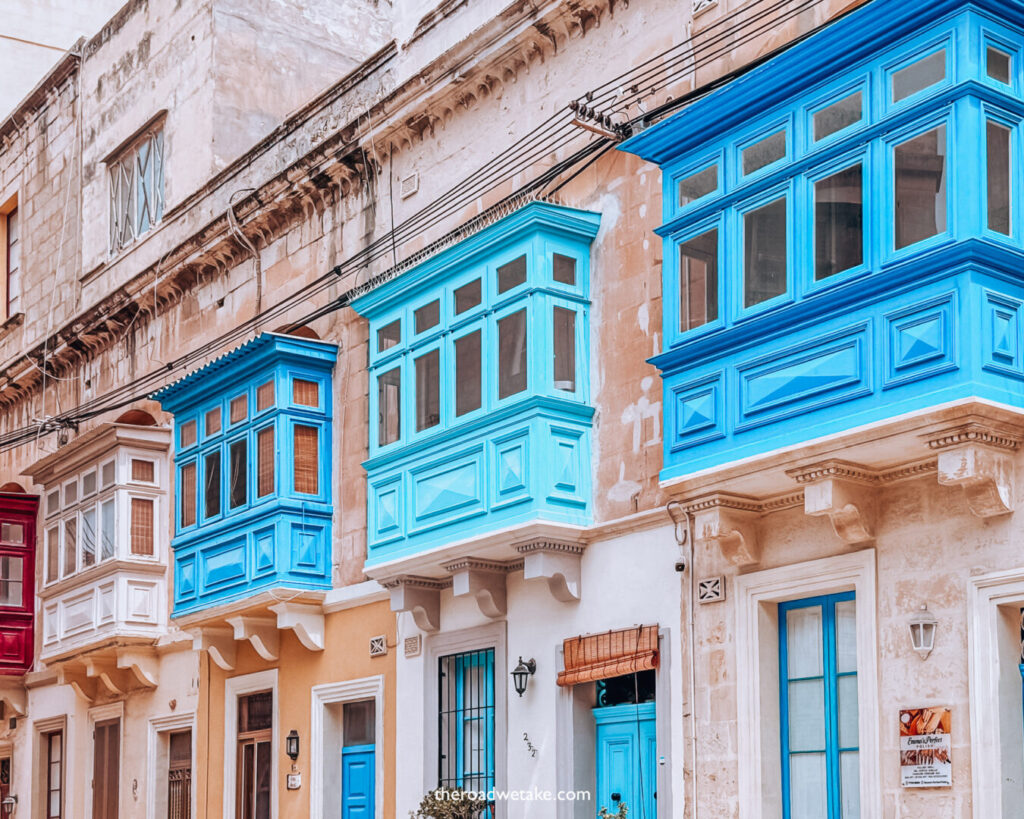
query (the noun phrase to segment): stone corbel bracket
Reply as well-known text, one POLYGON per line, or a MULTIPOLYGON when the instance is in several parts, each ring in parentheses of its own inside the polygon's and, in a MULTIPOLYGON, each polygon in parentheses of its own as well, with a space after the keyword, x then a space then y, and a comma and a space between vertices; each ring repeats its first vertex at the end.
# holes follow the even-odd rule
POLYGON ((5 716, 11 716, 22 717, 27 715, 27 694, 25 689, 21 684, 0 688, 0 701, 3 704, 5 716))
POLYGON ((193 648, 197 651, 207 651, 212 661, 224 671, 233 671, 236 664, 236 645, 233 630, 228 628, 202 628, 189 631, 193 637, 193 648))
POLYGON ((82 659, 86 677, 96 679, 106 690, 110 694, 114 696, 121 696, 127 694, 133 686, 134 676, 128 671, 118 668, 114 659, 109 657, 101 658, 86 657, 82 659))
POLYGON ((1015 499, 1014 455, 1022 441, 1018 434, 980 423, 972 422, 935 433, 927 437, 928 448, 937 451, 939 484, 946 486, 960 486, 974 515, 985 518, 1012 513, 1015 499))
POLYGON ((579 601, 581 593, 581 557, 586 547, 577 543, 560 542, 549 540, 535 540, 515 545, 516 551, 523 556, 524 579, 545 579, 552 595, 557 601, 570 603, 579 601))
POLYGON ((81 667, 74 667, 68 664, 61 664, 57 669, 58 684, 70 685, 77 695, 88 703, 92 703, 98 697, 98 682, 96 678, 88 674, 86 669, 81 667))
POLYGON ((322 608, 318 605, 303 604, 290 602, 283 602, 269 606, 269 610, 277 615, 277 630, 292 629, 303 646, 311 651, 323 651, 325 646, 325 622, 322 608))
POLYGON ((484 616, 494 619, 504 617, 507 612, 506 585, 506 576, 509 571, 523 566, 523 562, 507 563, 466 558, 445 565, 445 571, 452 575, 452 584, 453 596, 458 597, 472 595, 484 616))
POLYGON ((683 505, 686 511, 693 516, 695 541, 707 544, 717 544, 723 555, 730 563, 738 567, 753 565, 760 561, 760 545, 756 526, 763 509, 763 504, 752 498, 718 493, 683 505))
POLYGON ((117 668, 129 672, 133 675, 135 684, 145 688, 156 688, 159 679, 158 670, 159 665, 155 650, 144 648, 123 648, 118 650, 116 660, 117 668))
POLYGON ((804 488, 804 513, 814 516, 828 516, 836 535, 847 544, 858 544, 873 540, 873 529, 875 506, 875 493, 882 480, 880 474, 873 470, 854 464, 837 460, 831 460, 786 471, 788 475, 804 488))
POLYGON ((273 662, 279 658, 279 632, 277 628, 277 621, 273 618, 238 615, 226 618, 228 624, 232 627, 235 641, 248 640, 257 654, 265 660, 273 662))
POLYGON ((450 585, 452 581, 423 577, 406 575, 382 581, 382 585, 389 590, 391 609, 395 612, 410 612, 416 625, 423 632, 437 632, 440 627, 440 595, 442 590, 450 585))

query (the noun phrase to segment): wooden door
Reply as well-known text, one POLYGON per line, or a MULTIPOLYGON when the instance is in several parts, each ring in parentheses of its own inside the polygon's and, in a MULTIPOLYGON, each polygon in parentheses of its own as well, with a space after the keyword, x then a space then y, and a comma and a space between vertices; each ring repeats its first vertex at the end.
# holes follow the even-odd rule
POLYGON ((94 728, 93 787, 93 800, 92 819, 118 819, 118 811, 120 719, 115 719, 95 723, 94 728))

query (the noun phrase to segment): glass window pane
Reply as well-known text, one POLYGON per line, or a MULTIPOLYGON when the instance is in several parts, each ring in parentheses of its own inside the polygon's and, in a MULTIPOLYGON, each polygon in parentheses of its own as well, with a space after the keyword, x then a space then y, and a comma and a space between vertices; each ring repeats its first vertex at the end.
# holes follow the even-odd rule
POLYGON ((994 79, 1005 84, 1010 84, 1011 72, 1011 59, 1010 55, 995 47, 989 46, 986 50, 986 73, 989 78, 994 79))
POLYGON ((571 286, 576 285, 576 259, 557 253, 553 254, 553 281, 571 286))
POLYGON ((786 221, 787 203, 785 197, 744 214, 744 307, 750 307, 787 292, 787 248, 786 221))
POLYGON ((179 492, 180 496, 180 524, 183 528, 196 524, 196 463, 190 463, 182 466, 180 474, 179 492))
POLYGON ((179 439, 181 447, 184 448, 193 445, 196 441, 196 422, 192 420, 181 425, 179 433, 179 439))
POLYGON ((77 517, 74 516, 64 521, 63 548, 63 576, 67 576, 75 572, 77 565, 77 530, 78 532, 77 517))
POLYGON ((95 493, 97 486, 97 474, 95 470, 83 474, 82 485, 83 496, 88 496, 95 493))
POLYGON ((826 759, 824 754, 799 754, 790 756, 790 819, 824 819, 828 814, 826 759))
POLYGON ((247 439, 243 438, 231 444, 229 450, 230 481, 229 486, 229 508, 236 508, 246 504, 248 500, 248 472, 247 439))
POLYGON ((527 369, 526 310, 520 310, 497 321, 499 350, 498 373, 499 380, 498 397, 502 399, 526 390, 527 384, 527 369))
POLYGON ((683 207, 715 191, 718 186, 718 165, 712 165, 680 180, 678 188, 678 206, 683 207))
POLYGON ((204 508, 204 516, 208 519, 219 514, 221 510, 220 490, 221 484, 221 462, 220 451, 208 453, 205 457, 204 508))
POLYGON ((821 280, 840 272, 860 266, 863 261, 863 181, 862 166, 858 164, 816 182, 814 187, 815 249, 815 280, 821 280))
POLYGON ((786 620, 787 675, 789 679, 819 676, 823 674, 823 622, 821 605, 788 609, 785 614, 786 620))
POLYGON ((861 121, 863 114, 862 92, 858 91, 836 102, 817 111, 813 115, 813 139, 817 141, 861 121))
POLYGON ((836 657, 837 673, 852 672, 857 670, 856 613, 856 604, 855 600, 835 602, 836 636, 836 657))
POLYGON ((718 316, 718 275, 717 271, 718 249, 718 230, 714 229, 679 244, 680 281, 679 331, 683 332, 716 320, 718 316))
POLYGON ((270 801, 271 795, 271 744, 268 740, 257 744, 255 780, 255 806, 254 819, 271 819, 270 801))
POLYGON ((12 544, 24 544, 24 526, 20 523, 15 523, 5 522, 0 525, 0 541, 12 544))
POLYGON ((418 334, 438 325, 440 321, 440 304, 439 300, 435 300, 414 311, 414 320, 415 332, 418 334))
POLYGON ((133 481, 152 483, 155 481, 155 465, 152 461, 137 459, 132 459, 131 464, 131 477, 133 481))
POLYGON ((377 330, 377 346, 378 352, 383 352, 396 346, 401 343, 401 324, 400 320, 396 320, 377 330))
POLYGON ((946 176, 945 169, 946 145, 945 126, 941 126, 896 146, 894 150, 896 224, 895 229, 895 245, 898 250, 943 232, 946 228, 946 176))
POLYGON ((319 386, 319 382, 300 378, 294 378, 292 385, 292 400, 295 405, 309 407, 318 408, 320 403, 319 386))
POLYGON ((434 350, 415 359, 416 393, 416 430, 420 431, 437 425, 440 421, 440 395, 439 350, 434 350))
POLYGON ((81 535, 83 568, 93 565, 96 561, 96 527, 97 517, 95 507, 82 511, 81 522, 82 530, 81 535))
POLYGON ((576 341, 575 336, 576 316, 575 311, 559 307, 553 307, 553 318, 554 388, 561 391, 576 392, 576 341))
POLYGON ((5 556, 0 558, 0 605, 9 606, 20 606, 23 601, 23 559, 18 557, 5 556))
POLYGON ((783 129, 743 149, 742 154, 742 170, 744 174, 749 174, 784 158, 786 153, 786 133, 783 129))
POLYGON ((365 700, 356 702, 348 702, 343 705, 343 747, 373 744, 375 740, 375 700, 365 700))
POLYGON ((229 406, 229 423, 235 424, 245 419, 248 414, 248 396, 244 394, 231 399, 229 406))
POLYGON ((788 683, 788 723, 790 751, 825 751, 825 718, 824 679, 815 680, 802 680, 788 683))
POLYGON ((256 396, 256 408, 257 412, 261 412, 271 407, 275 401, 275 388, 274 381, 272 380, 257 387, 256 396))
POLYGON ((114 484, 116 471, 115 461, 109 461, 101 466, 101 479, 103 488, 106 488, 114 484))
POLYGON ((459 288, 454 291, 454 312, 457 315, 478 305, 481 303, 481 280, 477 279, 459 288))
POLYGON ((64 485, 64 506, 67 507, 76 503, 78 498, 78 484, 76 481, 64 485))
POLYGON ((319 430, 315 427, 303 425, 296 425, 293 432, 294 472, 294 487, 296 492, 315 495, 319 493, 319 430))
POLYGON ((497 268, 497 277, 498 293, 501 294, 515 287, 525 283, 527 275, 527 260, 525 255, 523 255, 497 268))
POLYGON ((840 753, 841 819, 860 819, 860 807, 859 798, 860 792, 859 769, 859 754, 856 750, 840 753))
POLYGON ((112 558, 114 554, 114 545, 116 536, 115 527, 115 501, 111 499, 101 503, 101 549, 100 556, 101 560, 112 558))
POLYGON ((988 225, 989 229, 1006 235, 1010 235, 1010 129, 996 122, 988 121, 986 125, 987 160, 986 176, 988 225))
POLYGON ((46 507, 47 516, 55 514, 60 510, 60 490, 55 490, 47 494, 46 507))
POLYGON ((857 748, 859 743, 857 678, 855 674, 839 676, 837 683, 838 709, 838 730, 839 744, 841 748, 857 748))
POLYGON ((47 546, 46 581, 53 582, 58 578, 60 549, 59 527, 55 526, 47 530, 46 540, 47 546))
POLYGON ((459 338, 455 342, 455 414, 459 416, 480 408, 482 393, 481 370, 481 331, 477 330, 459 338))
POLYGON ((134 555, 151 556, 155 554, 154 531, 154 516, 155 507, 153 499, 143 498, 132 498, 130 506, 130 552, 134 555))
POLYGON ((401 426, 400 413, 401 375, 398 367, 378 376, 378 445, 385 445, 398 440, 400 436, 401 426))
POLYGON ((893 73, 891 81, 893 102, 898 102, 918 92, 943 81, 945 77, 945 51, 944 49, 927 56, 893 73))
POLYGON ((220 432, 221 426, 221 412, 220 407, 207 411, 205 415, 205 436, 212 436, 220 432))
POLYGON ((260 430, 257 434, 257 497, 264 497, 273 493, 275 484, 275 428, 271 426, 260 430))

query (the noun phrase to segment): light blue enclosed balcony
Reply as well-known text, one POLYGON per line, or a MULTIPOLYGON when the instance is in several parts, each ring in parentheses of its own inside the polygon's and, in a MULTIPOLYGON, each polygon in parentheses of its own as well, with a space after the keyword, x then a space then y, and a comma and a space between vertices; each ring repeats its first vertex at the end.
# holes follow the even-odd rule
POLYGON ((368 569, 537 520, 584 526, 591 521, 590 437, 593 411, 589 403, 588 362, 589 246, 599 227, 598 215, 535 201, 357 299, 353 308, 370 321, 370 416, 368 472, 368 569))
POLYGON ((338 352, 334 344, 266 332, 153 395, 174 418, 175 485, 174 602, 172 616, 182 617, 251 597, 269 589, 323 590, 331 588, 332 504, 331 468, 332 370, 338 352))
POLYGON ((1017 409, 1024 397, 1024 193, 1020 180, 1024 130, 1024 9, 1021 2, 874 0, 741 77, 629 140, 623 148, 659 165, 663 174, 663 312, 665 351, 651 359, 664 378, 665 436, 662 481, 670 482, 932 408, 974 400, 1017 409))

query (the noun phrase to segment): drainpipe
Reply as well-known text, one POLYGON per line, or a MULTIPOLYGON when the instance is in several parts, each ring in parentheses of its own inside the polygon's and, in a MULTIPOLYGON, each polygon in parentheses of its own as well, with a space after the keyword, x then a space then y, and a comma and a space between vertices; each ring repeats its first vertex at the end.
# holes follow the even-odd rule
POLYGON ((695 606, 695 581, 694 564, 695 554, 693 534, 692 518, 679 502, 673 499, 666 504, 666 509, 674 525, 674 534, 681 551, 680 559, 676 564, 676 571, 687 573, 689 578, 689 592, 687 596, 687 626, 689 638, 689 714, 691 726, 691 752, 690 756, 692 803, 692 819, 698 819, 699 809, 697 767, 696 671, 695 606))
MULTIPOLYGON (((256 189, 250 188, 242 188, 232 193, 229 198, 229 204, 226 213, 230 229, 237 239, 251 254, 255 265, 256 287, 256 304, 255 315, 257 319, 262 310, 262 301, 263 279, 260 255, 255 245, 241 230, 234 212, 234 204, 238 196, 243 194, 254 193, 256 189)), ((254 328, 254 333, 259 334, 259 324, 258 321, 254 328)))

